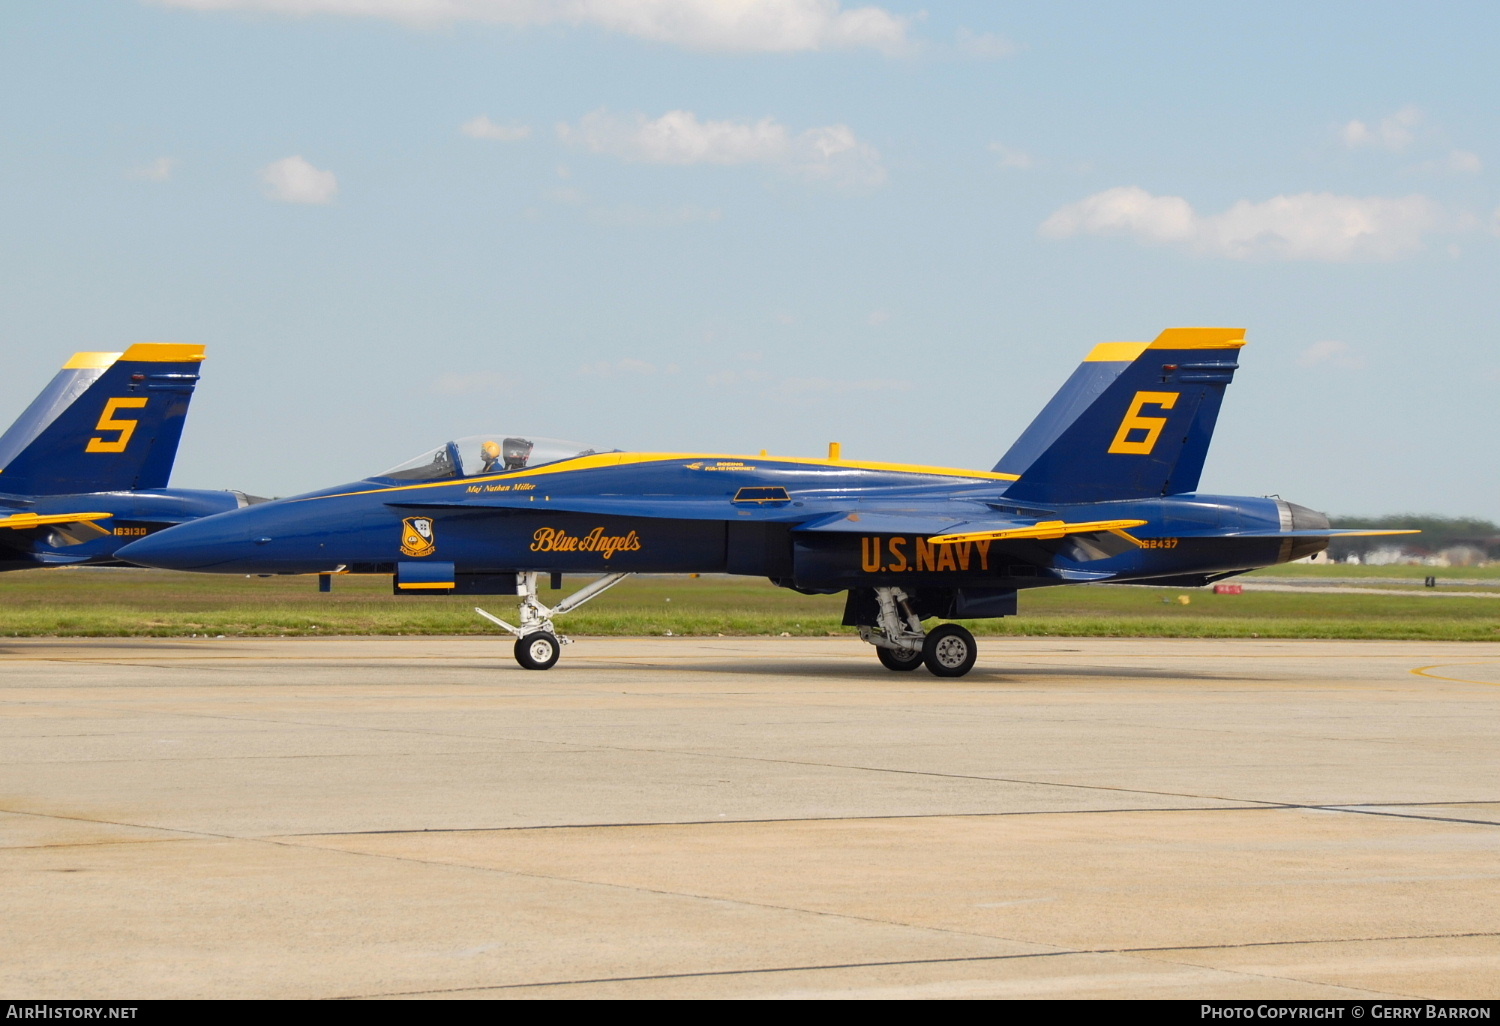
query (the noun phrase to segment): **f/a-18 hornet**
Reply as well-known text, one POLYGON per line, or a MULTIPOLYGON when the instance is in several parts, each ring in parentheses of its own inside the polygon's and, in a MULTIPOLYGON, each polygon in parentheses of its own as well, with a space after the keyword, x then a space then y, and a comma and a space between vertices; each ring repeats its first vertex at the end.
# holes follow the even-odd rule
POLYGON ((44 567, 114 564, 118 548, 165 527, 259 501, 240 492, 167 488, 186 416, 205 353, 202 345, 140 342, 124 352, 76 352, 0 439, 0 571, 44 567))
POLYGON ((187 523, 126 546, 119 555, 141 565, 219 573, 302 574, 392 574, 397 594, 520 595, 518 626, 476 609, 515 637, 515 658, 530 670, 552 667, 564 643, 552 622, 634 572, 757 575, 802 593, 848 593, 844 617, 892 671, 926 666, 936 676, 961 677, 975 664, 976 641, 961 624, 925 621, 1012 616, 1024 589, 1087 582, 1195 586, 1318 552, 1336 535, 1325 515, 1280 499, 1199 494, 1196 490, 1224 391, 1237 369, 1243 329, 1177 328, 1147 342, 1099 345, 991 471, 844 460, 835 444, 826 459, 605 450, 512 432, 459 438, 367 479, 187 523), (537 596, 543 574, 604 574, 550 609, 537 596))

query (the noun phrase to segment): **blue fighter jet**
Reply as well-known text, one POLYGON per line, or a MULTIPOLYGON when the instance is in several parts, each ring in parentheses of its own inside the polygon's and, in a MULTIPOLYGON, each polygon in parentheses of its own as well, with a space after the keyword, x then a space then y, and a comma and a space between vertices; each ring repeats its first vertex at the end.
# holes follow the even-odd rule
POLYGON ((390 573, 397 594, 520 595, 519 624, 476 610, 515 637, 515 658, 524 668, 549 669, 566 642, 552 622, 634 572, 757 575, 802 593, 847 593, 844 617, 892 671, 924 666, 940 677, 962 676, 974 665, 977 646, 960 624, 926 621, 1012 616, 1023 589, 1087 582, 1194 586, 1318 552, 1338 533, 1321 513, 1275 498, 1205 495, 1196 490, 1224 391, 1234 376, 1245 333, 1240 329, 1178 328, 1146 342, 1100 345, 991 471, 844 460, 835 444, 826 459, 607 450, 513 432, 460 438, 364 480, 199 520, 130 544, 119 555, 136 563, 182 570, 274 574, 390 573), (537 596, 540 575, 603 574, 550 609, 537 596))
POLYGON ((166 488, 204 352, 202 345, 142 342, 121 353, 77 352, 0 439, 0 570, 77 565, 118 564, 117 549, 155 531, 196 518, 239 508, 257 500, 238 492, 166 488))

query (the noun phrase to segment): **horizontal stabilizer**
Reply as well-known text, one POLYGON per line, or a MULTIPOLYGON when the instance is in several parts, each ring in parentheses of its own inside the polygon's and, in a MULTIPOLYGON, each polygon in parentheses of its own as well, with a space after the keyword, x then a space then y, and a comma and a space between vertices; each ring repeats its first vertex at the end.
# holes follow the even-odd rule
POLYGON ((0 518, 0 528, 23 529, 52 525, 76 523, 107 519, 114 514, 101 512, 86 512, 84 513, 54 514, 47 515, 28 513, 16 514, 0 518))
POLYGON ((994 530, 977 531, 936 536, 929 539, 931 544, 956 544, 980 541, 1001 541, 1023 539, 1054 540, 1073 534, 1108 531, 1120 531, 1145 525, 1148 521, 1132 519, 1071 523, 1060 521, 1045 521, 1031 525, 994 530))

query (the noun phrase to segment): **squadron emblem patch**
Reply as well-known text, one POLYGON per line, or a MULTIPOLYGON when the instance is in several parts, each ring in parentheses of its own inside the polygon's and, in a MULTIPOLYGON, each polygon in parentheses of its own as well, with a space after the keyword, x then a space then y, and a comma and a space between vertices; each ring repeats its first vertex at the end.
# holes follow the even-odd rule
POLYGON ((424 557, 435 553, 435 539, 432 519, 425 517, 411 517, 403 519, 401 551, 404 555, 412 557, 424 557))

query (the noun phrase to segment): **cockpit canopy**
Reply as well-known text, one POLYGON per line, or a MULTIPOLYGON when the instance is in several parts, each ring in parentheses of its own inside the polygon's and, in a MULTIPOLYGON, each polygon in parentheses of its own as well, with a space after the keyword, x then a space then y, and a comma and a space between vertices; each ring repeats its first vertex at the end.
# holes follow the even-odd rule
POLYGON ((374 476, 381 479, 405 481, 428 481, 484 475, 524 469, 604 451, 575 442, 514 433, 496 432, 455 439, 374 476))

